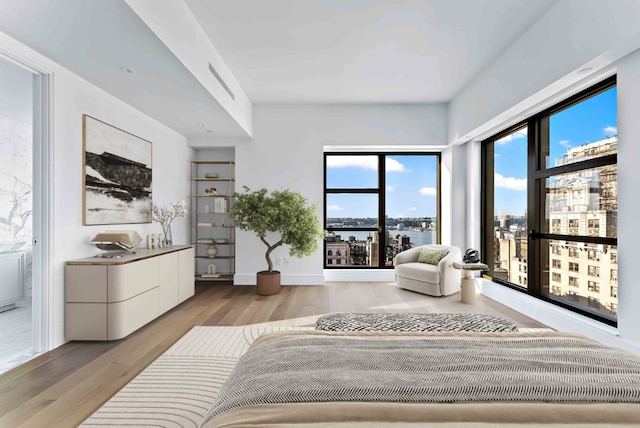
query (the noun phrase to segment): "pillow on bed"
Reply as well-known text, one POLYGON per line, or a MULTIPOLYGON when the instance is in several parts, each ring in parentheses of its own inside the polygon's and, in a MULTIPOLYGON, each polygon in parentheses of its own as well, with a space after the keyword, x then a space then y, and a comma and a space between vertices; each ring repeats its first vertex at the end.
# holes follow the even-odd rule
POLYGON ((420 253, 418 258, 418 262, 430 264, 434 265, 438 265, 441 259, 447 255, 449 251, 447 250, 432 250, 423 248, 420 253))

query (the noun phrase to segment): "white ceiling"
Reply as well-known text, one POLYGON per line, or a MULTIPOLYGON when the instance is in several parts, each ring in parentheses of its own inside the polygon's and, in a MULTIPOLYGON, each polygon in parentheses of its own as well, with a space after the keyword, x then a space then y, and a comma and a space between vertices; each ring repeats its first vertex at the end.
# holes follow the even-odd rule
MULTIPOLYGON (((347 103, 417 103, 448 102, 483 69, 537 20, 557 0, 232 0, 228 1, 184 0, 252 102, 347 103)), ((204 131, 196 124, 207 123, 217 136, 247 136, 245 132, 123 0, 0 0, 0 30, 24 43, 187 137, 201 136, 204 131), (135 69, 135 75, 128 75, 118 70, 122 65, 135 69)))
POLYGON ((236 0, 230 1, 184 0, 253 102, 399 103, 448 102, 473 78, 535 22, 556 0, 236 0))

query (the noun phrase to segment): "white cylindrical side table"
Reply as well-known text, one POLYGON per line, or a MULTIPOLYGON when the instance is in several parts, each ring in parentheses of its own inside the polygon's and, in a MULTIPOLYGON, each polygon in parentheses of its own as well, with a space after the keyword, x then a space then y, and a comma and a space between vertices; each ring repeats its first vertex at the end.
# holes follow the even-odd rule
POLYGON ((461 286, 461 302, 467 304, 472 304, 475 302, 476 288, 476 283, 475 279, 472 275, 472 271, 481 270, 488 270, 488 265, 481 263, 467 263, 453 262, 453 267, 457 269, 465 270, 465 275, 462 279, 461 286))

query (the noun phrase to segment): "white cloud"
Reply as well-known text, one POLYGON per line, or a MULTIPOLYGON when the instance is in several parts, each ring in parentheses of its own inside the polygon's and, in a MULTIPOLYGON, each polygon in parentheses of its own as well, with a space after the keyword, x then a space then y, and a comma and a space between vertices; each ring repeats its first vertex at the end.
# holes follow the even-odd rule
POLYGON ((377 160, 377 156, 367 156, 345 155, 337 155, 333 156, 327 156, 327 167, 332 168, 336 168, 355 167, 374 170, 377 170, 378 164, 377 160))
POLYGON ((386 191, 389 192, 393 192, 395 189, 394 190, 393 186, 389 185, 386 186, 386 191))
MULTIPOLYGON (((377 156, 360 155, 332 155, 327 157, 327 168, 340 168, 353 167, 367 169, 377 171, 378 167, 378 160, 377 156)), ((409 172, 403 164, 394 159, 387 157, 386 162, 386 172, 409 172)))
POLYGON ((513 140, 522 138, 526 138, 528 131, 528 127, 523 129, 515 132, 500 139, 495 141, 496 144, 505 145, 512 141, 513 140))
POLYGON ((603 129, 603 130, 606 134, 617 135, 618 132, 617 127, 612 126, 608 126, 604 128, 603 129))
POLYGON ((344 210, 344 208, 338 205, 329 205, 331 206, 327 206, 327 211, 340 211, 344 210))
POLYGON ((388 157, 386 159, 386 172, 407 172, 409 171, 405 169, 404 165, 392 158, 388 157))
POLYGON ((417 207, 411 207, 410 206, 409 211, 417 211, 417 207))
POLYGON ((526 178, 524 179, 519 179, 512 177, 504 177, 500 174, 496 173, 494 175, 494 186, 507 189, 519 191, 526 191, 527 187, 527 182, 526 178))
POLYGON ((435 196, 437 193, 436 189, 432 187, 424 187, 419 190, 419 192, 420 194, 426 196, 435 196))
POLYGON ((561 140, 557 143, 559 144, 566 148, 570 148, 571 147, 570 140, 561 140))

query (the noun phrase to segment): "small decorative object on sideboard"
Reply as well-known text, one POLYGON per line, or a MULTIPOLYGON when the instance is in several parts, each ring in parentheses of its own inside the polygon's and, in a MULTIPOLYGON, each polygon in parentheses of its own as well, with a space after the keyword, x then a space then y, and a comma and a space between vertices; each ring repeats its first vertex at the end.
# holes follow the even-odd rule
POLYGON ((219 174, 217 173, 205 173, 205 178, 214 179, 219 177, 219 174))
POLYGON ((115 257, 119 258, 127 254, 136 254, 132 249, 142 241, 142 239, 136 231, 118 230, 112 230, 97 234, 91 241, 94 245, 102 251, 97 257, 115 257))
POLYGON ((177 217, 185 217, 187 213, 185 200, 170 202, 171 207, 160 207, 156 204, 152 204, 152 212, 153 220, 160 223, 163 231, 162 248, 170 247, 173 243, 171 227, 172 221, 177 217))

